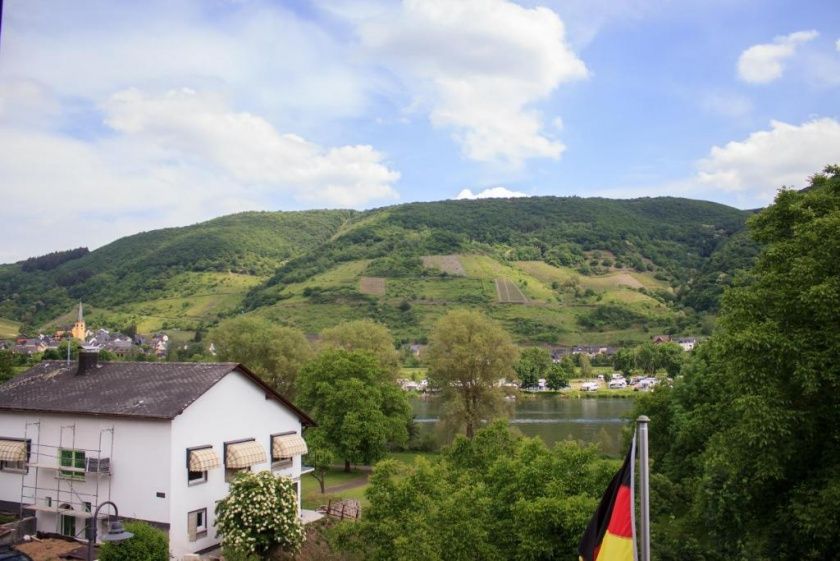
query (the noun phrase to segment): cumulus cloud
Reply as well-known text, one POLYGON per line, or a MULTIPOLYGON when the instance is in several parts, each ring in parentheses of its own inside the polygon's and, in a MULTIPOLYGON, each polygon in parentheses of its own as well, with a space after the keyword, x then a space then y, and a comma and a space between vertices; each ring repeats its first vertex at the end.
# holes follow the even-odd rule
POLYGON ((836 49, 839 53, 840 51, 840 39, 838 39, 835 44, 836 49))
POLYGON ((739 78, 745 82, 760 84, 771 82, 781 77, 784 71, 784 62, 794 55, 798 46, 814 39, 818 36, 818 32, 813 30, 795 32, 787 35, 775 37, 772 43, 754 45, 742 52, 738 60, 737 67, 739 78))
POLYGON ((530 158, 558 158, 565 149, 563 144, 543 129, 543 117, 533 105, 546 98, 561 84, 587 77, 587 68, 567 44, 564 24, 554 11, 544 7, 526 8, 505 0, 404 0, 399 12, 371 18, 359 24, 360 35, 367 49, 382 58, 410 91, 415 105, 428 109, 432 125, 450 128, 468 158, 480 161, 500 161, 516 166, 530 158))
POLYGON ((498 187, 488 188, 474 194, 471 189, 464 189, 456 195, 456 200, 471 199, 502 198, 509 198, 528 197, 526 193, 510 190, 504 187, 500 186, 498 187))
POLYGON ((827 164, 836 163, 840 157, 840 122, 831 118, 820 118, 796 125, 772 120, 769 130, 753 132, 745 140, 729 142, 723 146, 714 146, 706 157, 697 163, 698 173, 695 180, 697 190, 717 190, 732 194, 744 201, 753 201, 762 205, 771 201, 777 189, 783 185, 793 187, 802 187, 807 177, 820 170, 827 164))
MULTIPOLYGON (((383 154, 368 145, 321 146, 298 135, 280 132, 260 116, 232 110, 223 97, 180 88, 158 96, 133 88, 113 94, 101 107, 109 133, 86 140, 47 129, 9 125, 0 126, 0 181, 4 195, 3 226, 18 243, 2 248, 0 260, 5 261, 55 249, 57 239, 65 246, 98 246, 118 236, 163 226, 180 225, 240 210, 319 206, 359 207, 375 200, 392 200, 398 196, 393 186, 400 175, 385 164, 383 154), (41 236, 20 236, 19 232, 45 233, 41 236)), ((0 106, 16 112, 11 95, 0 106)))

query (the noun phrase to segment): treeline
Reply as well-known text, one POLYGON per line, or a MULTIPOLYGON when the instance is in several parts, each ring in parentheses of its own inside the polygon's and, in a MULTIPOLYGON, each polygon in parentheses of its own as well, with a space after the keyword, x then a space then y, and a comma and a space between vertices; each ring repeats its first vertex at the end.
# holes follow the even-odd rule
POLYGON ((823 174, 815 174, 807 191, 781 190, 773 205, 750 220, 751 232, 764 247, 751 271, 724 292, 718 330, 696 350, 672 388, 662 388, 641 397, 636 413, 650 416, 652 546, 655 560, 697 559, 720 561, 735 559, 819 560, 840 559, 840 425, 836 422, 840 404, 840 259, 840 166, 829 166, 823 174))
POLYGON ((90 253, 87 247, 80 247, 75 249, 63 251, 56 251, 42 256, 29 258, 19 263, 21 270, 25 272, 29 272, 37 270, 46 271, 52 270, 66 262, 82 257, 90 253))

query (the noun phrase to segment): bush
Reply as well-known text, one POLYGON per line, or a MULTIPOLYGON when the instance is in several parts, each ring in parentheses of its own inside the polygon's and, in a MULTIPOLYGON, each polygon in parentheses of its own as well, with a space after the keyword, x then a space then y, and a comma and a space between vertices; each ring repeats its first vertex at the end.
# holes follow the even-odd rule
POLYGON ((127 522, 125 526, 126 531, 133 533, 133 537, 125 541, 117 543, 111 542, 104 542, 101 546, 99 561, 169 561, 168 539, 166 533, 143 522, 127 522))
POLYGON ((256 473, 240 473, 230 486, 230 494, 216 505, 216 525, 223 547, 227 551, 234 551, 246 558, 253 554, 265 559, 276 549, 284 552, 297 553, 304 539, 303 527, 297 515, 297 500, 294 483, 289 478, 275 477, 269 470, 256 473))

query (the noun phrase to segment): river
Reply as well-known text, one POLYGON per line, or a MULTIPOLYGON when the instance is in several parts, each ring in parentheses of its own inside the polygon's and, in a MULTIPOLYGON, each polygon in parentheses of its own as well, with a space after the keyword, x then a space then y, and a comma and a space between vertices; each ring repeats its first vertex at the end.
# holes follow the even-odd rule
MULTIPOLYGON (((510 424, 527 436, 542 438, 549 446, 560 440, 572 439, 590 443, 597 443, 604 452, 613 455, 621 455, 621 431, 634 405, 634 399, 618 398, 563 398, 553 394, 539 394, 521 398, 513 402, 506 402, 509 408, 510 424)), ((415 420, 422 432, 433 431, 438 419, 442 401, 434 396, 428 399, 412 398, 411 404, 415 420)))

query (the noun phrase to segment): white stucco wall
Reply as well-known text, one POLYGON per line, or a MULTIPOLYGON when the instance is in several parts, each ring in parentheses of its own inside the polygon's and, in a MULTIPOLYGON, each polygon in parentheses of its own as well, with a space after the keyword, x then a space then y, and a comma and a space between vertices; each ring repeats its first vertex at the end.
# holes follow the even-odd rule
MULTIPOLYGON (((170 553, 178 559, 186 553, 204 550, 219 543, 214 526, 216 502, 227 496, 229 484, 224 481, 224 442, 254 438, 265 450, 268 462, 253 466, 252 471, 270 469, 271 450, 269 445, 270 435, 292 431, 302 433, 299 418, 277 401, 266 398, 265 392, 242 374, 235 371, 225 377, 172 421, 170 489, 170 553), (208 472, 207 482, 189 486, 186 462, 186 449, 211 444, 223 466, 208 472), (207 536, 190 543, 188 534, 188 512, 207 508, 207 536)), ((274 472, 298 480, 301 467, 301 457, 295 457, 291 467, 274 472)))
MULTIPOLYGON (((121 516, 162 523, 169 523, 170 455, 170 422, 134 419, 1 412, 0 417, 0 437, 22 438, 26 436, 32 440, 32 462, 58 466, 57 447, 94 450, 100 448, 100 430, 113 427, 113 452, 110 433, 103 433, 101 457, 110 457, 111 476, 85 475, 85 481, 72 481, 75 496, 70 493, 71 485, 68 480, 59 480, 57 469, 30 468, 29 473, 23 476, 26 486, 37 486, 37 504, 44 504, 44 497, 51 496, 54 506, 63 503, 73 504, 74 509, 80 509, 79 503, 86 501, 93 503, 93 508, 109 499, 117 504, 121 516), (38 427, 30 426, 27 432, 25 424, 40 421, 40 436, 38 427), (70 427, 74 425, 75 431, 65 428, 61 438, 61 426, 70 427), (87 496, 96 494, 97 478, 99 483, 98 498, 87 496), (156 493, 164 493, 166 498, 158 498, 156 493)), ((21 474, 0 471, 0 499, 16 502, 21 500, 21 474)), ((56 532, 58 528, 56 514, 41 512, 37 514, 39 531, 56 532)), ((83 537, 84 519, 76 519, 76 536, 83 537)), ((87 452, 87 457, 96 457, 96 452, 87 452)), ((26 489, 27 494, 32 495, 33 489, 26 489)), ((24 498, 24 502, 30 503, 32 498, 24 498)))

